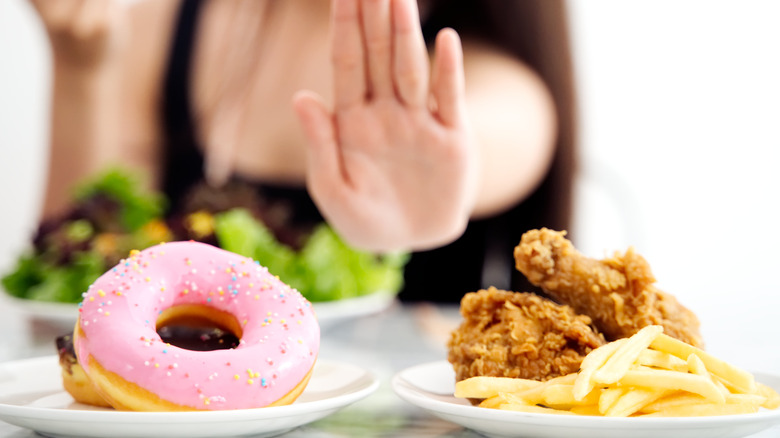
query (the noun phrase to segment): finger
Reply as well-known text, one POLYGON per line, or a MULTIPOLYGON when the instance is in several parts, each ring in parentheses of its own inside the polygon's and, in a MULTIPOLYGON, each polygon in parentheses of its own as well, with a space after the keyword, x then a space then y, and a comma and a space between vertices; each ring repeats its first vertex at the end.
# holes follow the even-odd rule
POLYGON ((30 0, 30 4, 34 7, 39 16, 46 22, 50 20, 67 14, 74 5, 73 2, 64 1, 52 2, 48 0, 30 0))
POLYGON ((362 28, 364 37, 365 51, 367 57, 369 82, 368 87, 370 98, 391 98, 394 94, 391 70, 392 50, 391 15, 390 0, 364 0, 361 4, 362 28))
POLYGON ((425 106, 427 101, 429 68, 428 54, 419 21, 419 14, 416 0, 394 0, 392 9, 393 19, 394 49, 394 63, 393 67, 395 86, 399 98, 409 106, 425 106))
POLYGON ((340 156, 332 117, 321 98, 313 92, 304 90, 297 93, 293 99, 293 107, 298 117, 309 144, 308 176, 314 178, 313 183, 321 179, 335 179, 341 174, 340 156))
POLYGON ((85 39, 104 29, 108 24, 107 22, 108 18, 107 14, 109 10, 110 0, 84 0, 81 7, 73 18, 73 34, 78 38, 85 39))
POLYGON ((458 34, 453 29, 444 29, 437 36, 436 40, 434 70, 434 81, 431 85, 439 117, 444 124, 452 126, 459 122, 463 109, 465 92, 462 48, 458 34))
POLYGON ((334 0, 332 7, 332 61, 334 68, 334 97, 336 110, 345 109, 364 101, 366 94, 366 75, 364 61, 363 45, 360 24, 360 14, 357 0, 334 0))
POLYGON ((67 25, 71 24, 70 21, 82 8, 83 0, 69 1, 56 1, 34 0, 32 3, 49 31, 61 31, 67 25))
MULTIPOLYGON (((35 9, 39 15, 43 15, 46 10, 46 5, 49 3, 45 0, 29 0, 29 2, 35 9)), ((53 2, 56 3, 63 3, 61 2, 53 2)))
POLYGON ((106 24, 110 27, 114 27, 118 25, 123 25, 124 21, 128 15, 128 10, 126 5, 121 3, 114 0, 111 0, 106 3, 106 10, 105 15, 107 18, 106 24))

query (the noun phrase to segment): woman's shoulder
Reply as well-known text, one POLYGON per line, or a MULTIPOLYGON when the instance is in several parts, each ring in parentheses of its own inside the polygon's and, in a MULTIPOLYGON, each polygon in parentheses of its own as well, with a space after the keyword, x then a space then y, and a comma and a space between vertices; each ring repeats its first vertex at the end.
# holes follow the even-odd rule
MULTIPOLYGON (((488 109, 514 108, 517 113, 517 102, 524 102, 539 116, 544 115, 544 120, 538 121, 546 125, 553 122, 554 114, 554 102, 548 86, 538 73, 521 59, 505 50, 480 40, 465 37, 463 41, 464 71, 466 78, 466 92, 470 108, 484 106, 488 109)), ((495 114, 495 111, 486 111, 485 114, 495 114)))
POLYGON ((464 67, 469 80, 495 84, 496 79, 502 85, 508 85, 516 87, 529 87, 533 89, 539 88, 544 89, 544 83, 536 71, 515 55, 506 50, 478 38, 463 36, 464 67))

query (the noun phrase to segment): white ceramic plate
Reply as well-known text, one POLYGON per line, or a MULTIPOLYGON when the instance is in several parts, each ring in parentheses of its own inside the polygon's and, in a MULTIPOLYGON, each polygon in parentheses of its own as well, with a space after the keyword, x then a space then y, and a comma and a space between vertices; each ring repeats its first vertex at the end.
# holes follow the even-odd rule
POLYGON ((0 303, 5 307, 10 308, 27 317, 41 320, 60 325, 72 327, 75 323, 77 316, 77 305, 73 304, 40 301, 17 298, 0 291, 0 303))
POLYGON ((312 305, 317 315, 322 332, 340 323, 353 319, 378 313, 390 307, 396 298, 395 294, 384 292, 376 292, 371 294, 365 295, 358 297, 326 302, 314 302, 312 305))
POLYGON ((367 396, 377 389, 380 381, 372 374, 356 366, 338 362, 321 360, 317 362, 310 383, 296 402, 287 406, 241 410, 198 412, 123 412, 89 406, 75 402, 61 387, 59 359, 55 356, 0 363, 0 420, 52 437, 117 437, 140 438, 163 437, 234 437, 241 436, 266 437, 278 435, 331 414, 342 408, 367 396))
MULTIPOLYGON (((760 412, 753 414, 711 417, 669 418, 614 418, 558 415, 501 411, 472 406, 466 400, 453 397, 454 373, 451 365, 446 360, 411 367, 395 375, 392 381, 393 390, 404 400, 428 411, 434 415, 492 437, 577 438, 708 438, 712 437, 727 438, 745 437, 780 424, 780 410, 760 412)), ((758 381, 780 389, 780 376, 755 374, 758 381)))
MULTIPOLYGON (((353 319, 378 313, 392 305, 395 299, 395 294, 384 292, 376 292, 363 296, 334 301, 313 303, 323 332, 339 323, 353 319)), ((72 328, 75 323, 78 314, 77 305, 71 304, 47 302, 15 298, 0 291, 0 304, 4 304, 29 318, 45 321, 66 328, 72 328)))

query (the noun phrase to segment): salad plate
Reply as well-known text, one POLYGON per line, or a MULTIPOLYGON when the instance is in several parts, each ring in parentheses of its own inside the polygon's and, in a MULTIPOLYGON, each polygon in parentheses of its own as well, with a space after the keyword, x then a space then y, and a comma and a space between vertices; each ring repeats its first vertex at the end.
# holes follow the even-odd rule
MULTIPOLYGON (((754 414, 703 417, 635 418, 615 418, 502 411, 474 406, 464 399, 454 397, 455 376, 451 365, 445 361, 437 361, 408 368, 396 374, 392 380, 392 388, 399 397, 439 418, 455 423, 490 437, 579 438, 654 438, 658 437, 675 438, 739 438, 748 436, 780 425, 780 410, 763 410, 754 414)), ((780 376, 755 373, 756 380, 780 390, 780 376)))
POLYGON ((235 437, 242 436, 265 437, 275 436, 325 417, 368 396, 378 388, 380 382, 372 373, 353 365, 341 362, 322 360, 317 362, 310 382, 300 397, 291 405, 265 408, 218 411, 178 412, 127 412, 89 406, 75 402, 62 388, 58 358, 51 356, 0 364, 0 420, 51 437, 110 437, 147 438, 163 436, 172 438, 183 437, 235 437))
POLYGON ((77 318, 76 305, 59 303, 76 303, 92 282, 135 249, 140 250, 163 242, 199 240, 257 261, 292 287, 300 291, 317 306, 322 326, 326 328, 333 323, 375 312, 389 306, 403 282, 403 270, 409 256, 405 252, 377 254, 350 247, 325 221, 300 228, 290 223, 270 227, 262 220, 270 208, 278 215, 286 216, 263 202, 253 186, 240 184, 213 190, 196 185, 187 198, 201 206, 197 211, 166 211, 168 203, 164 194, 143 189, 142 177, 126 169, 114 168, 85 181, 76 191, 70 211, 40 229, 34 244, 20 254, 11 270, 1 274, 0 304, 34 320, 72 326, 77 318), (218 206, 211 205, 212 199, 224 199, 218 206))
POLYGON ((8 308, 27 318, 31 319, 44 321, 58 325, 69 326, 73 326, 77 318, 78 310, 77 304, 65 303, 49 302, 19 298, 11 296, 0 290, 0 303, 2 303, 3 307, 8 308))
POLYGON ((396 295, 393 293, 380 291, 357 297, 331 301, 319 302, 313 302, 312 305, 316 313, 322 332, 340 323, 354 319, 371 315, 378 313, 390 307, 396 301, 396 295))

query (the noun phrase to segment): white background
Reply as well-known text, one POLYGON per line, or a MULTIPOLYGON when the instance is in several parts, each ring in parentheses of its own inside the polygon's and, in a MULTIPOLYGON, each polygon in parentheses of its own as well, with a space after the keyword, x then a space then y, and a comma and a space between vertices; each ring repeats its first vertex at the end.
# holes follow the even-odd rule
MULTIPOLYGON (((570 234, 582 252, 599 258, 632 245, 649 260, 661 288, 674 294, 700 316, 709 350, 753 369, 780 372, 780 325, 777 321, 780 304, 780 251, 778 188, 780 184, 780 42, 780 2, 769 0, 609 0, 591 1, 575 0, 570 3, 581 100, 582 172, 579 176, 577 221, 570 234)), ((16 254, 26 246, 35 223, 46 156, 49 66, 48 49, 34 11, 22 0, 0 1, 0 236, 0 270, 6 271, 16 254)))

